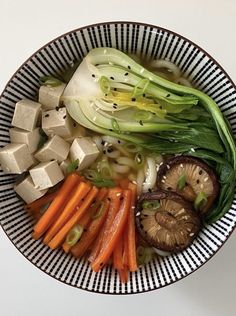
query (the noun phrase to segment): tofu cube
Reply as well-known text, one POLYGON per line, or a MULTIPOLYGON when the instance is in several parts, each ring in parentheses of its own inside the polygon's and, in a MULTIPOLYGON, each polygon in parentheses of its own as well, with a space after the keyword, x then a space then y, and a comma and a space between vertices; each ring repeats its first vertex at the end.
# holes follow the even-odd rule
POLYGON ((49 189, 40 190, 36 188, 35 187, 33 182, 31 176, 28 176, 22 181, 13 187, 15 191, 27 204, 32 202, 38 199, 44 195, 48 190, 49 189))
POLYGON ((11 128, 9 132, 10 136, 10 139, 12 143, 23 143, 27 145, 30 153, 34 153, 37 149, 40 139, 40 137, 39 128, 37 128, 32 131, 27 131, 22 129, 16 128, 11 128))
POLYGON ((50 110, 52 111, 43 112, 42 119, 42 128, 47 135, 51 137, 56 134, 64 138, 72 135, 72 120, 67 112, 66 107, 61 107, 63 108, 59 108, 56 110, 50 110))
POLYGON ((41 104, 38 103, 31 100, 25 99, 16 103, 16 105, 12 121, 12 125, 19 128, 29 131, 33 131, 35 128, 40 114, 41 104))
POLYGON ((60 163, 60 167, 64 175, 68 174, 67 173, 67 168, 71 163, 70 159, 69 158, 65 160, 60 163))
POLYGON ((90 137, 86 137, 82 138, 75 138, 75 139, 72 144, 70 150, 70 157, 71 161, 77 160, 78 158, 79 162, 78 169, 79 171, 84 169, 90 166, 97 158, 99 154, 99 151, 95 143, 94 143, 90 137))
POLYGON ((43 109, 47 110, 54 109, 60 105, 60 99, 66 86, 63 82, 61 85, 55 87, 45 86, 41 86, 39 90, 39 103, 41 103, 43 108, 43 109))
POLYGON ((39 164, 35 167, 29 170, 31 176, 34 184, 36 188, 41 190, 49 188, 55 185, 65 178, 57 162, 55 161, 51 161, 49 162, 43 162, 39 164))
POLYGON ((32 166, 34 162, 33 157, 30 153, 28 148, 26 144, 9 144, 4 147, 0 149, 0 163, 2 168, 4 172, 9 173, 13 173, 20 174, 24 172, 30 167, 32 166))
POLYGON ((82 126, 75 122, 73 122, 73 127, 71 136, 67 137, 65 137, 65 140, 70 143, 72 143, 75 138, 84 137, 85 137, 87 133, 86 129, 82 126))
POLYGON ((47 141, 41 149, 34 154, 35 158, 40 161, 43 162, 49 161, 53 159, 59 161, 57 162, 61 162, 66 159, 69 153, 70 148, 70 144, 65 141, 64 139, 59 136, 55 135, 54 137, 47 141))

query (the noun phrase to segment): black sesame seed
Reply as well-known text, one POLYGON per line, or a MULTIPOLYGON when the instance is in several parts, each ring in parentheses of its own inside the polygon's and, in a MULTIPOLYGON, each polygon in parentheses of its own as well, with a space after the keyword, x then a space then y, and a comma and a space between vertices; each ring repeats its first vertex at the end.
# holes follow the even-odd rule
POLYGON ((149 188, 148 191, 150 193, 153 191, 149 188))
POLYGON ((49 160, 52 161, 54 161, 54 159, 49 160))
POLYGON ((132 68, 128 65, 128 67, 126 68, 130 69, 132 68))
POLYGON ((114 88, 114 91, 117 91, 117 88, 114 88))
POLYGON ((172 187, 167 187, 167 190, 172 190, 172 187))
POLYGON ((76 171, 79 167, 80 166, 76 166, 75 170, 76 168, 76 171))
POLYGON ((49 114, 47 114, 43 117, 49 117, 49 114))
POLYGON ((201 169, 199 172, 199 174, 200 176, 203 172, 201 169))
POLYGON ((139 123, 142 127, 143 125, 143 121, 141 120, 140 119, 139 123))
POLYGON ((84 201, 84 198, 82 198, 81 201, 84 201))
POLYGON ((143 96, 144 97, 147 95, 144 93, 143 96))
POLYGON ((120 197, 120 201, 122 201, 124 198, 125 197, 120 197))
POLYGON ((73 123, 73 126, 76 127, 77 126, 76 123, 73 123))
POLYGON ((128 72, 124 74, 124 76, 128 76, 129 73, 128 72))
POLYGON ((99 64, 95 64, 96 67, 100 65, 99 64))
POLYGON ((113 152, 113 148, 110 148, 106 151, 109 153, 113 152))
POLYGON ((114 77, 110 77, 111 80, 114 80, 114 77))
POLYGON ((66 115, 64 115, 63 118, 64 120, 66 117, 66 115))
POLYGON ((200 182, 198 178, 196 182, 197 182, 198 185, 200 182))
POLYGON ((106 152, 107 151, 103 150, 103 154, 106 154, 106 152))
POLYGON ((117 105, 114 104, 113 107, 115 109, 117 109, 117 105))
POLYGON ((101 143, 101 145, 105 145, 105 141, 102 140, 101 143))
POLYGON ((110 201, 111 201, 111 198, 108 197, 107 200, 110 201))
POLYGON ((162 106, 160 106, 160 109, 162 109, 162 106))
POLYGON ((122 143, 120 142, 122 141, 118 140, 118 144, 122 143))
POLYGON ((134 101, 132 102, 136 101, 136 98, 132 98, 131 101, 134 101))
POLYGON ((99 265, 100 265, 101 268, 103 265, 102 261, 99 265))
POLYGON ((105 95, 106 96, 108 96, 107 92, 105 95))
POLYGON ((144 228, 143 224, 140 224, 140 228, 143 229, 144 228))
POLYGON ((166 97, 170 97, 170 94, 167 94, 166 97))
POLYGON ((86 227, 84 230, 83 228, 83 232, 87 232, 87 231, 86 227))
POLYGON ((95 74, 92 74, 92 77, 95 78, 95 74))
POLYGON ((109 131, 114 131, 111 129, 109 129, 109 131))
POLYGON ((57 105, 56 110, 57 111, 59 111, 59 107, 57 105))

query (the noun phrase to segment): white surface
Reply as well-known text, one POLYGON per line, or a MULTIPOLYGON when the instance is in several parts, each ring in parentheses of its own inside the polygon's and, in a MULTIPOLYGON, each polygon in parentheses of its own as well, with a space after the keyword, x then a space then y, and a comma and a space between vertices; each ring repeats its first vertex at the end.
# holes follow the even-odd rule
MULTIPOLYGON (((236 28, 236 2, 228 0, 180 0, 176 1, 142 0, 83 0, 56 0, 26 1, 0 0, 0 36, 1 40, 0 61, 0 90, 2 91, 6 82, 17 68, 37 49, 50 40, 65 32, 87 24, 104 21, 119 20, 142 21, 162 26, 175 31, 191 39, 211 54, 225 69, 236 82, 236 60, 235 56, 236 44, 234 33, 236 28)), ((17 252, 0 228, 0 316, 29 316, 53 315, 60 316, 65 315, 72 316, 76 315, 117 316, 124 315, 195 316, 234 316, 236 312, 235 290, 236 278, 235 268, 236 256, 236 232, 214 258, 199 270, 185 279, 163 289, 148 293, 130 296, 104 296, 81 291, 58 282, 43 273, 32 265, 22 256, 17 252)))

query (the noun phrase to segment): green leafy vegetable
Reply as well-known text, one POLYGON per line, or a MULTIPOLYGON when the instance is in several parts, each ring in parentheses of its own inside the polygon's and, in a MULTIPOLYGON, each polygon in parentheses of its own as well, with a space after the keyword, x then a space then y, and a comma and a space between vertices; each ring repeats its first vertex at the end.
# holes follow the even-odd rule
POLYGON ((79 160, 77 158, 76 160, 70 163, 66 168, 67 175, 68 174, 69 174, 73 172, 77 169, 79 164, 79 160))
POLYGON ((114 187, 115 185, 114 181, 110 179, 107 179, 103 178, 100 172, 93 170, 89 169, 84 172, 84 174, 85 178, 91 181, 93 184, 94 185, 98 187, 114 187))

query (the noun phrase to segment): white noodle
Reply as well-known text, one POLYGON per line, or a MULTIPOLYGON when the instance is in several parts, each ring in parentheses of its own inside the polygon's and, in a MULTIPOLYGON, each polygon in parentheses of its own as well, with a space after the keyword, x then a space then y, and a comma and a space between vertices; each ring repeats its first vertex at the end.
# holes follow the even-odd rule
POLYGON ((121 165, 113 163, 112 162, 111 166, 114 171, 118 173, 125 174, 123 173, 128 173, 130 169, 130 168, 129 166, 121 165))
POLYGON ((125 156, 130 157, 131 155, 126 149, 119 145, 113 145, 113 147, 120 151, 121 154, 125 156))
POLYGON ((93 136, 92 138, 97 147, 100 152, 102 152, 103 148, 102 142, 102 138, 99 136, 93 136))
POLYGON ((155 158, 149 157, 147 159, 147 169, 145 182, 143 184, 143 192, 147 192, 149 188, 150 189, 154 188, 154 187, 156 183, 157 172, 156 171, 156 163, 154 159, 155 158))
POLYGON ((142 188, 145 177, 144 174, 143 169, 139 169, 137 175, 137 180, 136 178, 137 186, 137 194, 139 197, 142 192, 142 188))
POLYGON ((169 61, 165 60, 153 60, 150 64, 151 67, 156 68, 165 68, 176 77, 180 77, 180 70, 176 65, 169 61))
POLYGON ((117 138, 110 136, 103 136, 101 137, 103 141, 113 145, 123 145, 125 142, 117 138))
POLYGON ((119 157, 120 156, 120 152, 117 150, 114 151, 114 149, 112 152, 108 152, 109 148, 107 151, 106 149, 106 156, 110 158, 114 158, 114 159, 119 157))
POLYGON ((120 157, 116 159, 118 163, 122 165, 126 165, 132 168, 134 168, 134 160, 128 157, 120 157))
POLYGON ((192 87, 191 83, 185 78, 183 77, 181 77, 177 79, 176 82, 177 83, 188 87, 192 87))

